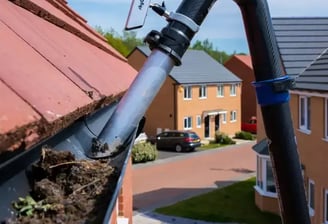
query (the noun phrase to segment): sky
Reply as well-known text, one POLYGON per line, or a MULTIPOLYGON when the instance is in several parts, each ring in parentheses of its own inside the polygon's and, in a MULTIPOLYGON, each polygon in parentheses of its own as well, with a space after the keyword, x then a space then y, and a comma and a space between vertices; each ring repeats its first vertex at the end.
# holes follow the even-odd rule
MULTIPOLYGON (((218 0, 214 5, 200 28, 199 32, 194 37, 192 41, 209 39, 213 44, 214 48, 221 51, 225 51, 230 54, 235 53, 249 53, 247 41, 240 10, 236 3, 232 0, 218 0)), ((89 25, 93 27, 97 26, 101 26, 104 31, 109 30, 112 28, 120 34, 124 29, 127 17, 132 0, 68 0, 68 4, 77 12, 87 20, 89 25)), ((323 17, 328 16, 328 0, 267 0, 269 7, 271 17, 323 17)), ((138 38, 143 38, 152 30, 160 31, 167 23, 165 19, 156 14, 152 10, 148 10, 147 16, 144 26, 136 30, 138 38)), ((182 0, 165 0, 167 11, 175 12, 182 0)), ((162 1, 151 0, 152 3, 161 3, 162 1)))

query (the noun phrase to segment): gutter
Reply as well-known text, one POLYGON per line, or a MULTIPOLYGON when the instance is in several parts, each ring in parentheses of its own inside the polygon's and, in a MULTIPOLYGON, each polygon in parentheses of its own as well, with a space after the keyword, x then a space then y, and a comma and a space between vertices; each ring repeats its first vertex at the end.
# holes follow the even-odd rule
MULTIPOLYGON (((14 211, 12 208, 12 202, 17 200, 18 197, 25 197, 31 189, 28 180, 28 176, 31 165, 39 160, 42 147, 46 145, 55 150, 66 150, 72 152, 75 156, 77 160, 86 159, 90 159, 86 156, 88 150, 91 148, 92 140, 96 135, 98 135, 112 115, 118 103, 113 103, 84 118, 77 121, 57 134, 39 143, 29 150, 22 153, 0 164, 0 193, 1 197, 0 212, 0 220, 2 221, 14 217, 14 211)), ((110 223, 111 214, 116 204, 122 184, 127 165, 130 157, 136 131, 136 129, 128 140, 122 153, 109 160, 109 165, 115 167, 119 173, 119 177, 114 191, 104 216, 101 220, 105 223, 110 223)))

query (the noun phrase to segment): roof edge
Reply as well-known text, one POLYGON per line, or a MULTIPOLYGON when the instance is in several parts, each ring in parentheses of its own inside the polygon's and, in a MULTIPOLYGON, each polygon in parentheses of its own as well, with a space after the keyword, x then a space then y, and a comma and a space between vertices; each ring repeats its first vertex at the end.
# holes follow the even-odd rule
POLYGON ((50 123, 44 118, 42 116, 39 120, 24 126, 18 127, 13 130, 0 135, 0 156, 2 153, 15 151, 19 149, 28 149, 38 142, 39 142, 57 133, 61 130, 67 127, 72 124, 77 120, 88 114, 92 113, 101 108, 114 102, 118 99, 122 97, 125 91, 124 91, 114 96, 109 96, 93 102, 80 108, 76 108, 76 110, 50 123))

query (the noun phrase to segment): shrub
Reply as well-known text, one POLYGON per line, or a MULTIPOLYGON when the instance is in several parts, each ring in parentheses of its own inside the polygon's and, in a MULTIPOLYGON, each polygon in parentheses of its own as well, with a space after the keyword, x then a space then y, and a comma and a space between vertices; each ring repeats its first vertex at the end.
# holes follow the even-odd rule
POLYGON ((133 146, 132 151, 132 162, 135 163, 143 163, 149 161, 153 161, 157 158, 158 154, 156 147, 156 146, 148 142, 141 142, 143 143, 138 143, 133 146))
POLYGON ((241 131, 236 133, 235 134, 235 138, 247 140, 253 140, 256 138, 249 132, 241 131))
POLYGON ((215 139, 216 143, 225 144, 236 144, 236 142, 226 134, 222 132, 217 131, 216 133, 215 131, 215 139))

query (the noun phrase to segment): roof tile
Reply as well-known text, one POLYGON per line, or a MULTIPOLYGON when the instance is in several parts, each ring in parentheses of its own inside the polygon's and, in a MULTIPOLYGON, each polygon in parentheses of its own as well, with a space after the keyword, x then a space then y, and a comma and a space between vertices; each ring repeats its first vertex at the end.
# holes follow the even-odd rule
POLYGON ((65 128, 79 118, 121 97, 137 74, 135 70, 127 64, 126 60, 110 47, 89 28, 80 17, 75 17, 74 11, 70 11, 63 0, 14 0, 10 1, 0 1, 0 7, 2 11, 0 15, 0 31, 1 35, 0 50, 0 92, 4 98, 0 107, 0 153, 4 151, 22 147, 26 149, 45 138, 65 128), (99 43, 104 45, 101 49, 99 43))
POLYGON ((0 112, 0 135, 9 132, 13 130, 18 126, 24 126, 37 121, 41 118, 38 113, 35 112, 32 107, 31 107, 2 82, 0 80, 0 93, 1 97, 0 112))
POLYGON ((296 76, 300 74, 313 60, 319 56, 324 49, 328 47, 328 18, 318 18, 314 17, 310 18, 304 18, 273 18, 272 21, 275 33, 282 58, 285 65, 286 73, 291 76, 296 76))
POLYGON ((0 78, 9 86, 16 91, 16 93, 40 113, 47 121, 51 122, 75 110, 79 107, 92 103, 92 100, 73 83, 44 58, 6 26, 0 22, 0 31, 3 35, 2 39, 2 43, 10 47, 0 46, 0 61, 4 64, 1 68, 0 78))

